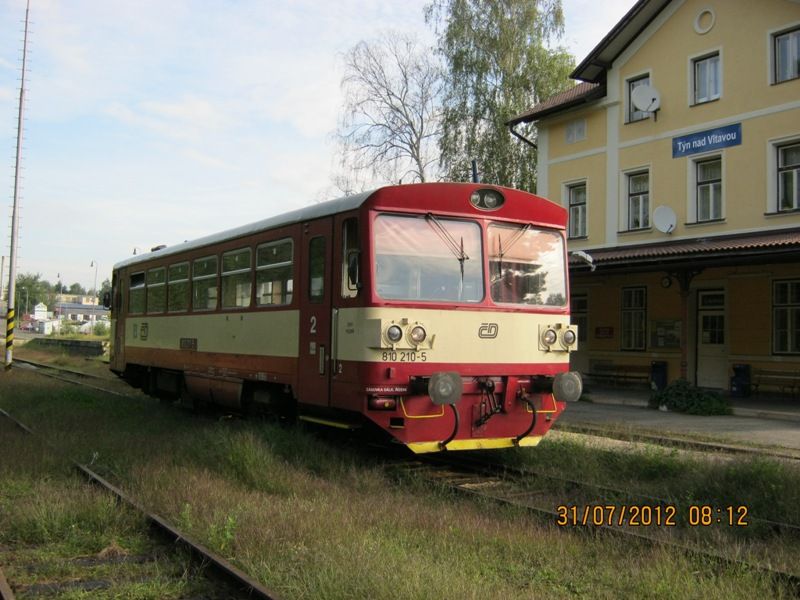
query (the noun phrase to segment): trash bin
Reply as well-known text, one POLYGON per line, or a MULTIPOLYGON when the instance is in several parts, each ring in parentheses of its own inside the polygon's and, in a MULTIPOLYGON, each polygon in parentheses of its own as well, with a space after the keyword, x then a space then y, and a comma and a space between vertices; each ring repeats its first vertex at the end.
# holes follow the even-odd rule
POLYGON ((667 361, 651 361, 650 378, 651 388, 661 391, 667 386, 667 361))
POLYGON ((732 367, 734 375, 730 380, 730 394, 734 397, 748 397, 751 392, 751 366, 748 364, 734 364, 732 367))

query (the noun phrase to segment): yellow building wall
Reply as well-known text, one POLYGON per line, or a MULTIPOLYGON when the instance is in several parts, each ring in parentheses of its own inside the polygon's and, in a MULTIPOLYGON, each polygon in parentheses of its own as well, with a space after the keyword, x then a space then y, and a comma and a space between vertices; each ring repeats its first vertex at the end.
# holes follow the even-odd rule
POLYGON ((569 240, 569 249, 578 249, 589 242, 594 243, 605 238, 605 229, 606 167, 606 159, 605 154, 595 154, 590 156, 550 166, 550 177, 548 183, 548 198, 568 208, 568 197, 566 193, 566 185, 580 181, 585 180, 587 188, 587 228, 588 240, 569 240), (580 176, 575 175, 580 172, 580 176))
POLYGON ((593 108, 573 111, 558 116, 547 124, 548 134, 549 155, 552 160, 604 147, 607 139, 607 126, 605 110, 593 108), (567 143, 567 125, 578 119, 586 119, 586 139, 577 142, 567 143))
POLYGON ((687 0, 653 35, 643 41, 642 46, 619 68, 618 95, 623 100, 626 95, 626 80, 650 70, 651 82, 661 93, 661 107, 657 120, 649 119, 626 124, 625 110, 620 112, 620 139, 623 143, 643 136, 654 135, 685 127, 700 126, 711 121, 772 106, 796 101, 800 95, 800 81, 796 80, 770 86, 770 31, 796 24, 800 16, 797 3, 785 0, 733 1, 729 0, 687 0), (690 106, 691 58, 719 50, 722 63, 722 92, 719 100, 694 106, 690 106), (716 15, 715 24, 710 31, 702 35, 695 32, 694 25, 700 11, 712 9, 716 15))
MULTIPOLYGON (((549 196, 565 204, 564 183, 587 180, 588 240, 570 240, 568 248, 590 250, 603 247, 691 240, 713 236, 800 227, 800 211, 774 214, 777 181, 775 144, 800 138, 800 78, 773 85, 771 60, 773 33, 800 25, 800 3, 788 0, 675 0, 654 23, 662 23, 648 38, 652 25, 618 59, 608 74, 609 96, 585 108, 545 118, 536 125, 547 132, 547 152, 543 162, 549 196), (676 229, 667 235, 652 227, 642 231, 626 232, 626 172, 647 168, 650 175, 650 222, 655 208, 666 204, 677 214, 676 229), (710 155, 722 156, 723 220, 696 224, 694 174, 696 161, 710 155), (672 158, 672 138, 740 122, 743 143, 704 154, 672 158), (692 59, 717 51, 721 58, 722 86, 720 99, 692 107, 692 59), (627 79, 646 72, 662 97, 658 117, 626 124, 627 79), (587 118, 587 140, 567 145, 566 125, 579 116, 587 118), (715 13, 715 25, 702 36, 694 30, 700 12, 710 9, 715 13), (606 223, 607 215, 617 213, 616 223, 606 223), (608 189, 617 189, 615 197, 606 197, 608 189)), ((573 294, 587 294, 589 332, 580 351, 588 365, 598 361, 640 366, 655 360, 667 361, 669 381, 681 374, 681 348, 654 348, 651 328, 659 321, 682 320, 688 351, 687 375, 693 380, 697 359, 698 289, 723 289, 726 294, 725 320, 728 369, 741 362, 754 368, 800 369, 800 355, 773 355, 773 281, 800 277, 799 263, 777 263, 704 269, 692 281, 686 317, 677 282, 664 289, 660 282, 670 268, 656 266, 651 273, 604 274, 601 267, 594 273, 574 276, 571 283, 573 294), (628 286, 647 287, 647 348, 642 352, 621 351, 621 289, 628 286), (595 335, 612 329, 613 337, 595 335)))

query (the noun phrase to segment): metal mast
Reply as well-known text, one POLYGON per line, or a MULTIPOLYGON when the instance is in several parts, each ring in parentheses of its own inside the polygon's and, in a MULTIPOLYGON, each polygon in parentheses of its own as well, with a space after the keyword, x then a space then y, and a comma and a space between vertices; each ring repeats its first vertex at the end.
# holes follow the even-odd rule
POLYGON ((27 0, 26 8, 22 62, 22 67, 18 113, 18 128, 17 135, 12 218, 12 226, 10 250, 8 296, 8 307, 6 319, 6 339, 5 368, 9 369, 12 365, 13 355, 13 346, 15 323, 15 287, 18 231, 19 227, 19 192, 21 151, 23 134, 23 126, 26 70, 29 15, 30 0, 27 0))

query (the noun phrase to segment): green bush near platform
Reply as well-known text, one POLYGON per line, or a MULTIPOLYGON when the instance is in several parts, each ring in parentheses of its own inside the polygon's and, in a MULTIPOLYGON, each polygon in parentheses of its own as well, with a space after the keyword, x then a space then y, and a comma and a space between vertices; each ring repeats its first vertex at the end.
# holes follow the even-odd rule
POLYGON ((732 410, 727 400, 718 393, 705 390, 692 386, 689 382, 683 379, 679 379, 669 384, 661 391, 654 391, 649 400, 649 406, 654 409, 664 406, 671 411, 697 415, 725 415, 732 414, 732 410))

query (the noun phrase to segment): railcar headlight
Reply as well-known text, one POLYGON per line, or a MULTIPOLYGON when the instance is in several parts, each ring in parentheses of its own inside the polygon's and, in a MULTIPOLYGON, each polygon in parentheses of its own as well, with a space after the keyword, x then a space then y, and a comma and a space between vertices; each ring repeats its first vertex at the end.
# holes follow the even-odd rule
POLYGON ((401 328, 396 325, 392 325, 387 329, 386 334, 387 337, 390 342, 395 343, 399 342, 402 338, 403 333, 401 328))
POLYGON ((473 192, 470 197, 470 203, 476 208, 482 210, 491 211, 499 209, 504 203, 504 197, 499 191, 492 189, 481 189, 473 192))
POLYGON ((574 331, 567 329, 563 334, 563 340, 566 345, 573 345, 576 340, 576 336, 574 331))
POLYGON ((416 344, 420 344, 426 340, 427 334, 425 329, 421 326, 417 325, 411 329, 410 336, 411 341, 416 344))
POLYGON ((549 346, 553 344, 557 341, 557 334, 555 330, 551 329, 547 329, 542 336, 542 339, 545 344, 549 346))
POLYGON ((488 209, 496 209, 500 201, 499 195, 495 193, 487 192, 484 196, 483 201, 484 199, 484 206, 488 209))

